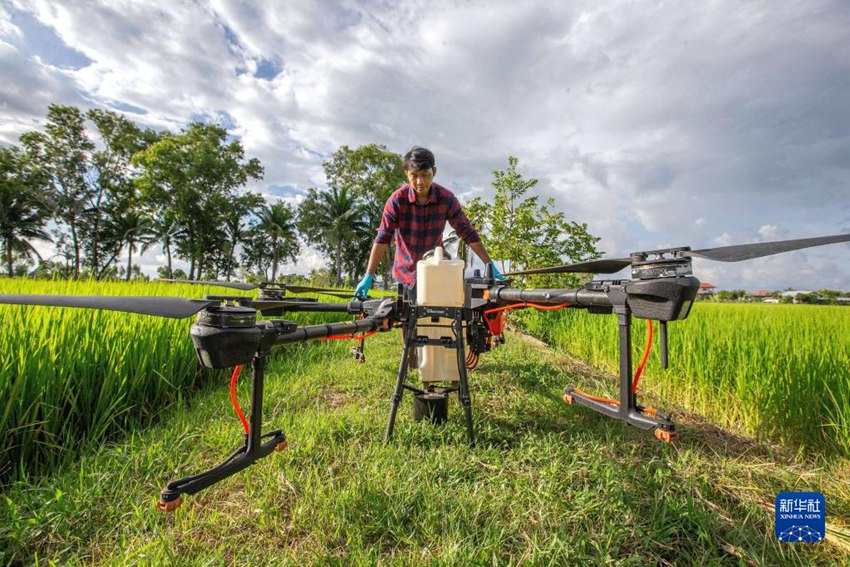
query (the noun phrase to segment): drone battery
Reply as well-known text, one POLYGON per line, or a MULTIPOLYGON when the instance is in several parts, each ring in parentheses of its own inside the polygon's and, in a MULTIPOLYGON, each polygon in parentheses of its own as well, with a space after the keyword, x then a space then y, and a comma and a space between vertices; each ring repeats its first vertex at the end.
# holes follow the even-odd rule
POLYGON ((413 417, 416 422, 420 422, 427 418, 432 424, 441 424, 447 422, 448 406, 448 397, 446 393, 433 391, 417 392, 414 396, 413 417))

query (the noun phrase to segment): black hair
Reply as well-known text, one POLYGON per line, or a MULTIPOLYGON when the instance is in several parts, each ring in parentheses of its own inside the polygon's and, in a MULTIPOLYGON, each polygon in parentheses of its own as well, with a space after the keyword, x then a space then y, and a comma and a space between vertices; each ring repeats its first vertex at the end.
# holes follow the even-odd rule
POLYGON ((403 163, 404 170, 412 172, 429 170, 435 168, 435 158, 433 153, 429 150, 423 147, 415 146, 404 156, 403 163))

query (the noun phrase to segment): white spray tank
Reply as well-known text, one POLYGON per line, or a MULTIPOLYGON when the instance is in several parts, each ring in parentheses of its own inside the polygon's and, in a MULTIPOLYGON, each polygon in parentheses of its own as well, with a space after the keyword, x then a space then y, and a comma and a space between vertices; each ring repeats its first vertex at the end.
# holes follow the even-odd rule
MULTIPOLYGON (((445 260, 442 247, 436 247, 433 256, 417 262, 417 272, 416 301, 418 306, 445 307, 464 307, 464 283, 463 276, 465 264, 461 259, 445 260)), ((438 381, 459 381, 458 359, 456 349, 430 345, 418 348, 419 369, 421 381, 425 384, 438 381)), ((448 337, 454 339, 451 327, 453 320, 449 318, 438 318, 424 317, 417 320, 417 335, 432 338, 448 337)))

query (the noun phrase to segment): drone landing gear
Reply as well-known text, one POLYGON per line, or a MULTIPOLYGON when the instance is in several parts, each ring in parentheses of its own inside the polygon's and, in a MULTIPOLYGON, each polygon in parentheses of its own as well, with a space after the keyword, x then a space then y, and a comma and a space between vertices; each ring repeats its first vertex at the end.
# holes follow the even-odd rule
POLYGON ((577 403, 609 417, 622 420, 642 430, 654 430, 655 437, 664 442, 673 442, 679 438, 679 434, 675 429, 675 425, 667 414, 658 410, 638 406, 636 393, 632 390, 631 323, 631 315, 625 303, 618 305, 616 301, 612 301, 618 315, 620 364, 619 373, 620 395, 619 401, 592 396, 579 390, 573 385, 567 386, 563 399, 568 404, 577 403))
MULTIPOLYGON (((453 319, 452 327, 455 335, 454 341, 446 338, 434 339, 416 336, 416 322, 423 308, 417 307, 413 311, 405 329, 405 348, 402 354, 397 380, 393 396, 389 420, 385 436, 385 444, 389 442, 393 432, 397 411, 405 389, 409 390, 417 396, 427 395, 430 391, 424 391, 409 385, 405 381, 408 370, 408 360, 415 347, 420 346, 433 345, 456 349, 459 374, 459 386, 443 389, 438 393, 445 394, 457 391, 459 400, 464 410, 469 444, 474 445, 474 438, 471 403, 471 398, 468 385, 464 343, 463 338, 463 319, 462 308, 446 308, 444 313, 436 313, 437 315, 448 317, 453 319)), ((435 315, 435 308, 430 308, 429 316, 435 315)), ((432 387, 428 387, 433 393, 437 393, 432 387)))
POLYGON ((163 490, 156 507, 164 512, 171 512, 182 504, 184 494, 194 494, 246 468, 274 451, 280 451, 287 447, 286 437, 279 429, 263 434, 261 433, 262 421, 262 404, 264 380, 265 357, 267 353, 254 357, 252 364, 252 383, 250 423, 249 432, 244 435, 243 445, 230 454, 222 463, 207 471, 169 482, 163 490))

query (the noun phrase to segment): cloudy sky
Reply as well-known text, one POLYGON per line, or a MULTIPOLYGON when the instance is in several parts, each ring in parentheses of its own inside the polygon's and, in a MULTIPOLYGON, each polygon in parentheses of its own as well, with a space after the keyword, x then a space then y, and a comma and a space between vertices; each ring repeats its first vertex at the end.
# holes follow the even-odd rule
MULTIPOLYGON (((325 185, 321 162, 340 146, 380 143, 401 154, 414 145, 428 145, 437 154, 438 179, 464 199, 489 193, 493 169, 506 167, 508 155, 517 155, 523 175, 540 179, 538 190, 571 219, 587 223, 606 253, 619 256, 638 250, 687 245, 697 248, 850 232, 850 2, 801 0, 673 2, 628 1, 520 2, 361 2, 111 1, 105 2, 0 0, 0 144, 15 144, 21 132, 41 128, 49 103, 116 109, 144 126, 177 130, 193 119, 225 124, 267 168, 263 181, 251 187, 270 199, 298 199, 309 187, 325 185)), ((840 244, 737 264, 695 263, 695 275, 724 289, 832 288, 850 290, 850 244, 840 244)), ((292 271, 318 266, 321 259, 309 252, 292 271)), ((153 251, 142 259, 148 272, 157 262, 153 251)))

